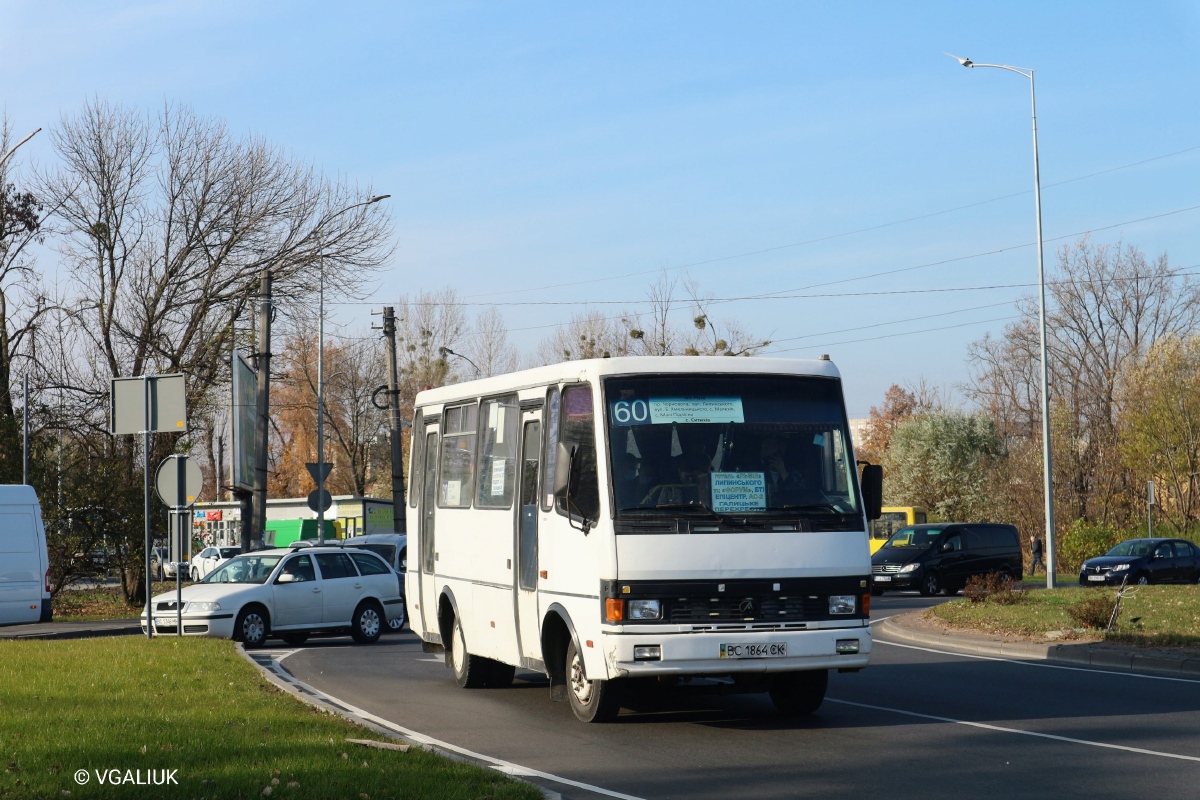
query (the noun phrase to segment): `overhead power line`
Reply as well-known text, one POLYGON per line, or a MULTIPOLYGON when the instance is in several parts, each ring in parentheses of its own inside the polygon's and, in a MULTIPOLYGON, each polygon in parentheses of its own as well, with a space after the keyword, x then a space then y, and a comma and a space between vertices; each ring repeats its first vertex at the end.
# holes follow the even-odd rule
MULTIPOLYGON (((754 256, 860 234, 908 223, 932 218, 1013 198, 1031 194, 1033 190, 1024 190, 950 208, 895 220, 870 226, 791 243, 676 265, 671 267, 635 271, 613 276, 533 287, 498 291, 464 296, 468 298, 501 296, 550 289, 592 284, 658 273, 665 270, 672 271, 754 256)), ((1173 152, 1043 185, 1043 188, 1053 188, 1128 169, 1195 151, 1200 150, 1200 144, 1173 152)))

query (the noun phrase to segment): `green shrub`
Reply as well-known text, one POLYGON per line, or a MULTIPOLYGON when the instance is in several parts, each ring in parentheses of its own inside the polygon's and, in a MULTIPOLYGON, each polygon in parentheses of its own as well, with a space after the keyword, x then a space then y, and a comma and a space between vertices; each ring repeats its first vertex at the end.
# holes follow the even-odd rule
POLYGON ((1105 595, 1091 597, 1067 606, 1066 610, 1069 615, 1079 626, 1096 630, 1105 630, 1109 624, 1115 605, 1115 598, 1105 595))
POLYGON ((1084 560, 1102 555, 1121 541, 1137 535, 1102 523, 1094 523, 1078 518, 1065 530, 1060 532, 1056 544, 1056 560, 1060 571, 1069 572, 1078 571, 1084 560))

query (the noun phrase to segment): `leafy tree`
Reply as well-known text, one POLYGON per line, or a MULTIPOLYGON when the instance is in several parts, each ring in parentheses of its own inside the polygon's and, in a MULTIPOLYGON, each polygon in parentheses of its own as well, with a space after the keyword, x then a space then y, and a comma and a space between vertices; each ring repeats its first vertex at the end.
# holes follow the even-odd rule
POLYGON ((1138 479, 1136 486, 1145 486, 1145 480, 1154 479, 1159 489, 1157 501, 1165 519, 1180 533, 1188 531, 1200 516, 1200 399, 1200 336, 1170 337, 1159 340, 1128 377, 1123 394, 1124 406, 1122 417, 1122 449, 1126 464, 1138 479))
POLYGON ((899 424, 893 433, 883 461, 886 478, 885 489, 890 504, 923 506, 942 519, 980 521, 996 518, 996 508, 991 493, 990 466, 1002 454, 995 424, 983 415, 970 415, 957 412, 935 412, 915 416, 899 424))

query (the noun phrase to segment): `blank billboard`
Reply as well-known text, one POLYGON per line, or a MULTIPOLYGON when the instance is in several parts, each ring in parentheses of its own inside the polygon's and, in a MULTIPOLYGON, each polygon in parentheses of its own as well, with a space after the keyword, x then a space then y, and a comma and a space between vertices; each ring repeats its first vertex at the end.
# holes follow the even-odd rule
POLYGON ((236 490, 253 491, 256 437, 256 409, 257 373, 242 354, 235 351, 232 360, 232 399, 230 416, 232 431, 232 467, 231 484, 236 490))

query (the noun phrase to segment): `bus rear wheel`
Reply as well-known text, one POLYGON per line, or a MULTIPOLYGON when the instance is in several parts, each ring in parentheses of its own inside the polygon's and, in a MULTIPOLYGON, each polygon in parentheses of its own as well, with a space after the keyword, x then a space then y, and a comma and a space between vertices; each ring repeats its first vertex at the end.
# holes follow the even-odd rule
POLYGON ((617 684, 607 680, 587 680, 582 657, 573 640, 567 646, 566 659, 567 695, 573 712, 580 721, 591 723, 609 722, 616 717, 620 709, 617 684))
POLYGON ((486 685, 490 672, 488 660, 471 654, 467 650, 461 623, 459 618, 455 616, 453 624, 450 653, 451 664, 457 684, 463 688, 480 688, 486 685))
POLYGON ((813 670, 799 672, 781 673, 773 676, 770 681, 769 695, 776 708, 783 714, 789 716, 807 715, 816 711, 823 702, 828 684, 828 670, 813 670))

